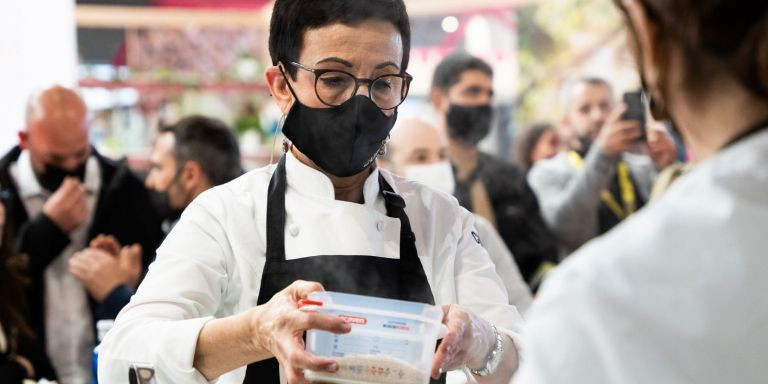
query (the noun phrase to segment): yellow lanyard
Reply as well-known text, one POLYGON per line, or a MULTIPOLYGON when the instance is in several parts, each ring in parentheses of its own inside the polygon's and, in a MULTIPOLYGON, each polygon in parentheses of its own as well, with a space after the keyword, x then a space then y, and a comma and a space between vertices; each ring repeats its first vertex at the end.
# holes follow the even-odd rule
MULTIPOLYGON (((616 200, 609 190, 605 189, 601 191, 601 199, 606 206, 621 220, 625 219, 637 210, 637 205, 635 191, 631 179, 628 166, 624 161, 620 161, 617 166, 617 171, 620 193, 623 203, 623 208, 616 200)), ((569 154, 570 163, 577 169, 583 169, 584 165, 584 161, 580 155, 572 150, 569 154)))

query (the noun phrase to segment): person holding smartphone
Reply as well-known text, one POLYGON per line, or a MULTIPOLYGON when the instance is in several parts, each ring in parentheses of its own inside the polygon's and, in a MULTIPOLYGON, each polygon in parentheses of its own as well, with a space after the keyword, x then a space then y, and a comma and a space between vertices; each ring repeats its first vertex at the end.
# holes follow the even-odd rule
POLYGON ((675 146, 670 137, 661 131, 646 135, 645 128, 628 107, 626 103, 616 104, 613 89, 606 80, 598 78, 580 78, 569 87, 566 115, 563 119, 563 126, 567 134, 566 143, 569 149, 552 158, 538 162, 529 172, 528 181, 538 198, 541 205, 544 218, 558 236, 565 255, 570 254, 591 239, 607 232, 642 207, 648 199, 653 181, 658 171, 674 162, 675 146), (633 150, 647 146, 647 151, 641 154, 633 150))

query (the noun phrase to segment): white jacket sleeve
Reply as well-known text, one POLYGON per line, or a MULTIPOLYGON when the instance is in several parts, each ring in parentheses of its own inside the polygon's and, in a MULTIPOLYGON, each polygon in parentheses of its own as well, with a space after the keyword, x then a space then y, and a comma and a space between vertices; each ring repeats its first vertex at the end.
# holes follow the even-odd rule
POLYGON ((495 325, 502 332, 510 336, 517 346, 520 331, 524 320, 514 306, 508 304, 508 299, 505 287, 494 266, 487 252, 483 247, 474 224, 474 216, 462 207, 461 210, 462 235, 459 241, 455 264, 455 271, 457 303, 495 325))
POLYGON ((514 305, 520 314, 525 314, 532 302, 532 295, 530 289, 523 279, 518 267, 512 254, 495 228, 486 220, 481 216, 475 215, 475 225, 478 231, 482 244, 487 251, 491 259, 495 266, 496 271, 505 286, 509 301, 509 304, 514 305))
POLYGON ((130 302, 119 314, 114 326, 100 346, 98 377, 100 383, 126 383, 129 368, 134 362, 154 366, 158 383, 207 383, 204 377, 193 367, 193 363, 198 334, 203 326, 216 312, 229 275, 227 267, 231 254, 223 229, 219 221, 215 202, 207 195, 208 199, 198 199, 189 206, 178 223, 158 250, 156 260, 150 267, 148 273, 130 302))

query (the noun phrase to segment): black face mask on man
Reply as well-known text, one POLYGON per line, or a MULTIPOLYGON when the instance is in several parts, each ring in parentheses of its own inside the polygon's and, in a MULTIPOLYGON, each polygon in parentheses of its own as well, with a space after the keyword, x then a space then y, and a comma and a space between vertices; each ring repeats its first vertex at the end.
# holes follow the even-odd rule
POLYGON ((377 154, 384 144, 397 118, 396 110, 392 116, 387 116, 368 96, 356 95, 339 106, 326 108, 313 108, 303 105, 288 82, 289 88, 295 99, 282 128, 284 135, 303 153, 325 171, 337 177, 347 177, 357 174, 372 164, 377 154))
POLYGON ((80 182, 84 181, 87 160, 73 170, 68 170, 49 164, 44 165, 44 170, 40 173, 36 173, 36 177, 41 186, 48 191, 55 192, 63 182, 66 177, 76 177, 80 182))
POLYGON ((446 123, 450 137, 456 140, 472 145, 476 145, 489 134, 491 128, 492 114, 492 109, 491 105, 466 106, 451 104, 446 115, 446 123))

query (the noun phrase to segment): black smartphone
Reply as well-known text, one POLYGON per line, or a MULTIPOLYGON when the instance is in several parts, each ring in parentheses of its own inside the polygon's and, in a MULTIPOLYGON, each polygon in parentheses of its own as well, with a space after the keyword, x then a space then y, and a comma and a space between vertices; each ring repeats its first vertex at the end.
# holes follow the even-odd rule
POLYGON ((622 116, 622 120, 632 120, 637 121, 642 131, 642 136, 637 141, 643 141, 647 140, 646 129, 646 111, 647 109, 642 91, 624 92, 622 99, 627 108, 627 109, 622 116))

